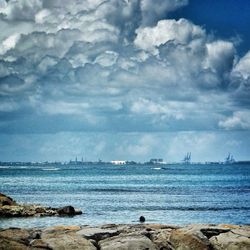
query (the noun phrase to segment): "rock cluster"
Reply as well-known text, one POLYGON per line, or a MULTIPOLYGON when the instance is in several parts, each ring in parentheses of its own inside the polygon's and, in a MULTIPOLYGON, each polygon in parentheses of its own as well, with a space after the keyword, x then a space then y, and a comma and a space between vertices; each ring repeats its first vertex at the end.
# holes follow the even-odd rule
POLYGON ((250 226, 222 225, 191 225, 183 227, 177 227, 168 225, 152 224, 124 225, 116 225, 112 224, 98 227, 82 226, 58 226, 41 229, 25 229, 13 228, 0 230, 0 249, 39 250, 45 249, 50 250, 59 250, 64 249, 81 250, 213 250, 220 250, 224 249, 231 250, 246 250, 250 249, 250 226))
POLYGON ((83 213, 79 210, 78 210, 71 206, 67 206, 60 208, 42 207, 44 206, 36 205, 18 204, 11 198, 5 195, 0 193, 0 218, 3 217, 19 217, 40 216, 65 216, 63 215, 72 216, 77 215, 83 213))

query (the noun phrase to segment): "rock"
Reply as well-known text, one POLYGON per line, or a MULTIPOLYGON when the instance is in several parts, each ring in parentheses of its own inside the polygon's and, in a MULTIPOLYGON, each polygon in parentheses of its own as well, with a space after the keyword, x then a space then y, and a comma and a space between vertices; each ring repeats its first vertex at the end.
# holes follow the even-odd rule
POLYGON ((77 250, 96 250, 96 247, 89 241, 78 235, 72 234, 67 234, 61 233, 63 234, 55 235, 56 236, 51 235, 47 238, 42 238, 43 243, 47 244, 50 249, 57 250, 70 250, 68 249, 77 250))
POLYGON ((68 226, 58 225, 60 226, 55 226, 49 227, 44 230, 44 232, 48 232, 46 233, 51 232, 49 233, 53 232, 52 233, 56 232, 60 232, 64 231, 62 232, 71 231, 77 231, 81 229, 81 227, 79 226, 68 226))
POLYGON ((45 207, 37 205, 25 205, 18 204, 11 198, 5 195, 0 193, 0 217, 19 217, 40 216, 47 216, 66 215, 71 216, 78 215, 82 214, 82 211, 71 206, 67 206, 60 208, 56 209, 58 208, 45 207))
POLYGON ((5 206, 0 207, 0 217, 18 217, 22 216, 23 212, 24 212, 24 208, 22 206, 16 205, 11 205, 13 206, 7 205, 3 205, 5 206))
POLYGON ((223 249, 232 250, 249 250, 250 248, 250 240, 249 236, 240 235, 232 232, 228 232, 226 233, 222 233, 217 236, 212 236, 214 237, 210 238, 210 242, 214 250, 225 250, 223 249))
POLYGON ((49 245, 47 243, 40 239, 35 239, 31 241, 30 244, 30 246, 33 248, 37 248, 35 249, 40 248, 45 249, 49 249, 49 245))
POLYGON ((15 228, 11 228, 9 229, 1 230, 0 233, 0 238, 10 239, 11 240, 16 241, 23 244, 28 244, 29 242, 30 234, 27 230, 23 229, 15 228))
POLYGON ((15 241, 3 238, 0 238, 0 250, 27 250, 29 249, 28 246, 25 245, 15 241))
POLYGON ((106 229, 96 228, 86 227, 76 233, 78 235, 80 235, 88 239, 92 239, 96 241, 98 241, 102 240, 106 238, 112 237, 118 235, 120 232, 118 230, 110 229, 106 229))
POLYGON ((237 229, 241 227, 239 225, 225 224, 219 224, 218 227, 226 228, 231 229, 237 229))
POLYGON ((43 229, 22 229, 18 228, 0 229, 0 250, 45 250, 43 249, 52 250, 77 249, 92 250, 174 250, 227 250, 246 250, 250 249, 250 226, 240 226, 226 227, 219 225, 192 225, 177 229, 173 226, 156 224, 143 224, 117 225, 113 224, 96 227, 87 226, 83 227, 77 226, 56 226, 43 229))
POLYGON ((144 224, 148 227, 146 228, 149 228, 153 230, 168 229, 178 229, 181 227, 179 226, 171 225, 155 224, 144 224))
POLYGON ((16 203, 12 198, 1 193, 0 194, 0 206, 1 206, 10 205, 8 206, 16 205, 16 203))
POLYGON ((74 215, 81 214, 83 213, 79 210, 75 210, 74 207, 70 206, 67 206, 57 209, 58 214, 61 215, 73 216, 74 215))
POLYGON ((140 216, 139 221, 143 223, 144 221, 145 223, 145 217, 144 216, 140 216))
POLYGON ((172 231, 170 236, 169 239, 170 244, 177 250, 193 250, 191 249, 200 250, 207 250, 211 249, 210 246, 210 244, 206 236, 205 236, 199 231, 194 231, 190 230, 183 228, 185 229, 180 229, 174 230, 172 231))
POLYGON ((55 237, 58 235, 60 235, 75 232, 81 229, 79 226, 52 226, 54 227, 49 227, 42 230, 41 237, 42 239, 46 238, 55 237))
POLYGON ((209 239, 214 236, 216 236, 222 233, 225 233, 231 230, 227 229, 215 228, 201 228, 200 230, 202 233, 204 235, 209 239))
POLYGON ((151 234, 150 238, 153 243, 157 246, 157 249, 166 250, 172 250, 174 249, 170 242, 169 243, 169 238, 171 234, 172 229, 168 229, 170 228, 166 229, 163 229, 151 232, 151 234))
POLYGON ((156 248, 152 241, 150 241, 147 237, 140 235, 120 235, 118 236, 117 236, 100 241, 99 244, 100 250, 156 250, 156 248))

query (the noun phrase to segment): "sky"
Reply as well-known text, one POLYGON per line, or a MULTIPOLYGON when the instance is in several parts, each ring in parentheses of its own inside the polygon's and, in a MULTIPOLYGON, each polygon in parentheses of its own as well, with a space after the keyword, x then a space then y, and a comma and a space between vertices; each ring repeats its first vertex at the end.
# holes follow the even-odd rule
POLYGON ((209 0, 205 1, 193 0, 40 0, 0 0, 0 161, 67 161, 75 159, 94 160, 125 160, 146 161, 152 158, 162 158, 166 161, 181 161, 187 152, 192 152, 192 161, 223 161, 230 151, 237 160, 250 160, 250 4, 248 0, 209 0))

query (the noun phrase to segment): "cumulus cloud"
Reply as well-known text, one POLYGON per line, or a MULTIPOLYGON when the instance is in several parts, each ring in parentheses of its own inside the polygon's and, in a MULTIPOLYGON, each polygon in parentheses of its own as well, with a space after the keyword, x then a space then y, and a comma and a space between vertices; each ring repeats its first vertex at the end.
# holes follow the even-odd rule
POLYGON ((178 21, 174 20, 162 20, 158 22, 156 26, 152 27, 148 27, 140 28, 136 31, 137 35, 134 41, 135 45, 145 50, 152 51, 154 52, 156 48, 167 43, 168 42, 172 42, 176 44, 187 44, 193 40, 198 38, 202 38, 204 36, 204 32, 202 28, 192 23, 185 19, 179 19, 178 21))
POLYGON ((245 80, 247 80, 250 76, 250 50, 245 56, 241 58, 237 64, 236 64, 234 69, 233 72, 234 74, 238 74, 245 80))
POLYGON ((4 40, 2 42, 0 46, 0 55, 6 54, 5 53, 9 50, 15 48, 16 44, 18 41, 20 37, 20 34, 14 34, 10 36, 4 40))
POLYGON ((205 69, 210 68, 213 72, 217 72, 220 74, 225 74, 231 71, 233 65, 235 53, 235 48, 233 43, 228 41, 223 41, 219 40, 211 43, 207 43, 206 45, 207 53, 207 57, 204 64, 205 69))
POLYGON ((87 129, 91 131, 150 131, 215 130, 219 128, 227 129, 225 114, 235 111, 244 101, 245 106, 249 105, 249 53, 237 61, 237 51, 234 42, 220 39, 210 35, 204 28, 184 18, 178 20, 168 19, 168 13, 188 4, 188 0, 133 0, 129 1, 99 0, 72 1, 26 0, 14 1, 0 1, 0 23, 3 31, 0 35, 0 91, 2 107, 0 113, 5 113, 23 112, 22 120, 17 127, 17 121, 9 121, 2 124, 2 131, 26 131, 25 127, 28 121, 33 120, 33 131, 43 132, 50 130, 54 132, 73 130, 83 131, 87 129), (53 121, 50 127, 42 125, 49 120, 53 121), (55 123, 60 120, 60 125, 55 123))
POLYGON ((38 11, 42 9, 42 0, 21 0, 19 1, 12 0, 8 1, 5 1, 5 3, 2 3, 0 7, 0 13, 4 14, 5 19, 20 21, 25 20, 34 20, 35 16, 38 11))

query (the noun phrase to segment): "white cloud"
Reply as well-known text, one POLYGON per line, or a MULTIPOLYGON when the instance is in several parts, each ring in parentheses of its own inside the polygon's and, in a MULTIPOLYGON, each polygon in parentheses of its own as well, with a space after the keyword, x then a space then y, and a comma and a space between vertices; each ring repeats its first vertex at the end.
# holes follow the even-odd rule
POLYGON ((12 20, 34 20, 34 18, 37 12, 42 9, 42 0, 17 0, 19 1, 14 0, 10 0, 0 9, 0 13, 6 15, 6 18, 12 20))
POLYGON ((105 67, 107 67, 111 66, 115 64, 119 55, 117 55, 119 54, 113 51, 107 51, 97 57, 95 60, 95 63, 99 63, 101 65, 105 67))
POLYGON ((179 19, 178 21, 174 20, 162 20, 158 22, 156 26, 150 27, 140 28, 136 31, 137 35, 134 42, 136 46, 145 50, 151 51, 156 53, 156 48, 171 41, 176 44, 186 44, 195 39, 203 37, 205 33, 202 28, 198 26, 193 24, 185 19, 179 19))
POLYGON ((204 63, 204 67, 206 68, 210 68, 212 71, 217 72, 221 72, 225 73, 231 70, 231 68, 233 65, 234 58, 235 54, 235 48, 233 43, 231 42, 219 40, 211 43, 206 44, 207 52, 207 56, 204 63))
POLYGON ((219 126, 227 130, 242 129, 250 129, 250 111, 248 110, 244 111, 238 111, 234 112, 232 116, 228 117, 223 120, 219 122, 219 126))
POLYGON ((14 34, 10 36, 3 41, 2 42, 0 45, 0 55, 6 54, 5 53, 9 50, 15 48, 15 47, 17 43, 20 38, 20 34, 14 34))
POLYGON ((63 101, 59 101, 55 102, 51 101, 51 102, 44 103, 41 108, 44 112, 49 114, 50 115, 60 114, 69 115, 75 115, 84 114, 89 107, 89 104, 87 103, 72 103, 63 101))
POLYGON ((245 80, 249 78, 250 76, 250 51, 243 57, 242 57, 236 65, 233 71, 234 74, 240 74, 245 80))
POLYGON ((183 106, 185 105, 186 108, 188 105, 186 102, 184 105, 180 102, 175 102, 171 101, 165 102, 155 102, 151 100, 143 98, 139 98, 139 99, 133 102, 131 107, 131 111, 135 113, 142 114, 162 115, 166 115, 167 118, 173 118, 177 120, 181 120, 184 119, 183 106))
POLYGON ((43 24, 51 13, 50 10, 46 9, 42 9, 42 10, 38 12, 35 16, 35 22, 41 24, 43 24))

